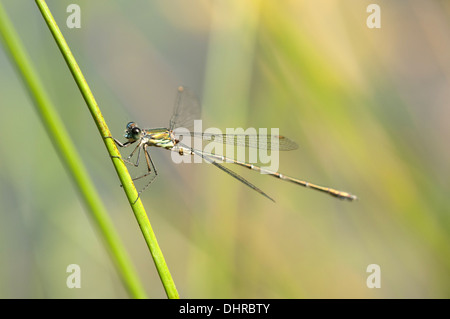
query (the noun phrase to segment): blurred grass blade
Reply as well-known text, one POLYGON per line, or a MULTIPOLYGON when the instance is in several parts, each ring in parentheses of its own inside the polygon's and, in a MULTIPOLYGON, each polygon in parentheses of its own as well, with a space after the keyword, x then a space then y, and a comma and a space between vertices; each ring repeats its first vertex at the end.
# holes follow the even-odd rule
POLYGON ((132 208, 145 240, 152 256, 159 275, 167 295, 170 298, 179 298, 175 285, 168 268, 140 198, 136 201, 138 194, 135 188, 134 184, 124 163, 120 158, 120 154, 114 142, 111 138, 111 134, 106 124, 96 101, 72 53, 52 15, 44 0, 36 0, 36 2, 73 76, 85 100, 107 149, 120 180, 129 202, 132 208))
POLYGON ((63 125, 40 81, 14 29, 0 3, 0 33, 5 44, 5 48, 9 55, 33 101, 50 138, 61 160, 64 164, 94 220, 104 238, 120 276, 128 291, 133 297, 140 298, 145 298, 146 294, 138 279, 137 275, 108 215, 83 166, 80 157, 77 153, 63 125))
POLYGON ((62 161, 75 184, 93 219, 100 230, 111 253, 112 258, 123 281, 127 289, 132 296, 145 299, 146 295, 128 256, 100 199, 87 174, 80 157, 76 151, 74 146, 60 119, 26 53, 13 27, 0 4, 0 32, 6 48, 25 86, 33 100, 38 112, 57 153, 62 161))
POLYGON ((14 29, 0 2, 0 32, 6 51, 10 56, 12 62, 32 99, 44 126, 61 160, 66 168, 89 212, 104 239, 113 261, 122 280, 130 295, 136 298, 145 298, 146 294, 138 278, 137 274, 101 201, 71 140, 41 82, 14 29))

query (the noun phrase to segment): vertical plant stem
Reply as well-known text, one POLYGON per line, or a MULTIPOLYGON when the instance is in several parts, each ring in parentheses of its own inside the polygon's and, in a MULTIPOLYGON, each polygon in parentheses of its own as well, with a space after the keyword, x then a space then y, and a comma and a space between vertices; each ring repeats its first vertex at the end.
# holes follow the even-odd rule
POLYGON ((165 289, 166 293, 169 298, 179 298, 179 296, 161 250, 159 246, 143 205, 140 198, 136 201, 138 195, 133 182, 124 163, 120 158, 120 154, 114 142, 111 138, 111 134, 106 124, 96 101, 70 49, 44 0, 35 0, 38 6, 74 78, 85 100, 102 138, 118 175, 146 242, 152 256, 159 275, 165 289))
POLYGON ((88 210, 104 239, 120 277, 130 295, 136 298, 146 298, 146 294, 128 255, 114 227, 98 194, 95 189, 79 156, 66 130, 32 64, 23 47, 13 26, 0 3, 0 34, 4 44, 6 52, 10 54, 11 60, 33 101, 43 124, 60 158, 67 170, 88 210))

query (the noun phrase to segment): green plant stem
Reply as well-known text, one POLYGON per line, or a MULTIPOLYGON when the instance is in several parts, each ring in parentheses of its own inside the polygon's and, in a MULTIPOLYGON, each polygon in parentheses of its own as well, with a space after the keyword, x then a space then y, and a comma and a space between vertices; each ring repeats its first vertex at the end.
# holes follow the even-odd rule
POLYGON ((40 80, 15 31, 0 2, 0 33, 8 53, 36 107, 38 113, 57 152, 73 181, 94 221, 104 238, 118 272, 128 291, 134 298, 145 298, 146 294, 138 278, 137 274, 115 229, 100 199, 74 146, 40 80))
POLYGON ((107 149, 125 192, 152 256, 159 275, 165 289, 166 293, 169 298, 178 298, 179 296, 161 250, 155 236, 140 198, 136 201, 138 195, 133 182, 124 163, 120 158, 120 154, 112 138, 108 138, 111 134, 106 124, 95 99, 71 51, 44 0, 35 0, 38 6, 74 78, 85 100, 107 149))

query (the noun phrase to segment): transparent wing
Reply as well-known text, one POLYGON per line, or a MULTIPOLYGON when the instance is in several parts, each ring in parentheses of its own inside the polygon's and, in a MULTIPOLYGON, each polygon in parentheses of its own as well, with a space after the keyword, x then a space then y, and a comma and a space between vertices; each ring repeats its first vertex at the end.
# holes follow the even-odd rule
POLYGON ((214 142, 239 146, 249 147, 261 149, 286 151, 298 149, 298 145, 293 141, 283 136, 275 135, 265 135, 229 134, 213 134, 197 132, 190 132, 191 136, 214 142))
POLYGON ((206 161, 214 165, 215 166, 228 174, 241 182, 252 189, 256 191, 267 198, 275 202, 274 199, 269 196, 259 188, 248 181, 241 176, 237 174, 233 171, 218 163, 214 158, 209 156, 201 151, 192 148, 180 142, 181 145, 179 145, 188 149, 194 154, 201 157, 206 161))
POLYGON ((192 137, 202 138, 204 140, 220 143, 254 148, 276 150, 285 151, 297 149, 298 145, 293 141, 283 136, 275 135, 258 135, 236 134, 212 134, 197 132, 193 132, 193 128, 194 120, 201 119, 201 106, 195 94, 186 87, 179 87, 175 104, 175 109, 169 124, 169 130, 173 131, 177 128, 185 128, 189 130, 192 137))
POLYGON ((201 120, 201 107, 199 102, 197 98, 194 93, 185 87, 179 87, 175 104, 174 112, 170 120, 169 126, 169 130, 173 130, 177 128, 183 127, 191 131, 193 130, 194 120, 201 120))

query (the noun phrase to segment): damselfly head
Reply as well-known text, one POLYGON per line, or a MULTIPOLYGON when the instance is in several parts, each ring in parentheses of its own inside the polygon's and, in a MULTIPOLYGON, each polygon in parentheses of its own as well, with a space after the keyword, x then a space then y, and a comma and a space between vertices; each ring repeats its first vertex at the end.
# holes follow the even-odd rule
POLYGON ((137 125, 135 122, 129 122, 126 127, 125 133, 124 136, 126 138, 130 141, 133 142, 137 140, 141 137, 141 130, 137 125))

